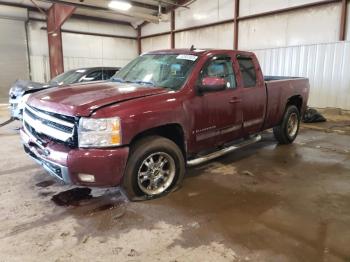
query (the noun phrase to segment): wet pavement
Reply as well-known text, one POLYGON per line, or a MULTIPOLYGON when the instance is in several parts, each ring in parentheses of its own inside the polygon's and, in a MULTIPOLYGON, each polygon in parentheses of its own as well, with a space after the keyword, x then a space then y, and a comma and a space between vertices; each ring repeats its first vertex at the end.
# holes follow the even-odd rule
POLYGON ((277 145, 270 131, 265 133, 261 142, 201 166, 189 169, 181 188, 165 197, 149 201, 129 203, 119 188, 97 189, 79 189, 59 184, 28 158, 22 151, 15 122, 0 129, 0 153, 2 157, 0 171, 0 261, 78 261, 83 260, 106 261, 350 261, 350 137, 345 133, 315 130, 304 127, 294 144, 286 146, 277 145), (65 205, 56 205, 55 199, 63 200, 65 205))

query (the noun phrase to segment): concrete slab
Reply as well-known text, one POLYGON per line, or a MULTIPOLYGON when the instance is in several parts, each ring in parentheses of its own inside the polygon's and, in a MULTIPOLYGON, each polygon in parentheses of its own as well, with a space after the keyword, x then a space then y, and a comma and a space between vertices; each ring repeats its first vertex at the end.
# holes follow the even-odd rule
MULTIPOLYGON (((305 125, 294 144, 287 146, 277 145, 270 131, 265 133, 262 142, 198 167, 189 169, 182 188, 163 198, 145 202, 128 203, 118 189, 96 189, 92 191, 93 198, 80 201, 73 206, 58 206, 50 200, 53 195, 74 187, 63 186, 56 182, 23 153, 17 132, 18 122, 0 128, 0 247, 1 261, 79 261, 83 260, 104 261, 350 261, 350 138, 346 133, 342 134, 320 130, 311 130, 305 125)), ((0 121, 7 119, 6 111, 1 110, 0 121)))

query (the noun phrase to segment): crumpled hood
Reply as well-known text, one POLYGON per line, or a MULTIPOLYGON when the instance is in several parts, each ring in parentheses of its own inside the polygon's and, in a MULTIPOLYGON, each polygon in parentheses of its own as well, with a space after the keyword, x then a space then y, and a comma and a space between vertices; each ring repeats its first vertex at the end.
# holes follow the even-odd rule
POLYGON ((94 110, 107 105, 138 98, 168 92, 168 89, 133 84, 110 82, 98 82, 96 83, 89 83, 77 84, 64 87, 53 88, 36 93, 31 95, 27 103, 31 106, 47 111, 70 116, 89 116, 94 110))
POLYGON ((10 93, 15 95, 16 96, 24 94, 27 91, 36 90, 40 90, 44 88, 49 87, 47 85, 42 83, 34 82, 27 80, 16 80, 18 81, 14 82, 12 86, 11 85, 10 93))

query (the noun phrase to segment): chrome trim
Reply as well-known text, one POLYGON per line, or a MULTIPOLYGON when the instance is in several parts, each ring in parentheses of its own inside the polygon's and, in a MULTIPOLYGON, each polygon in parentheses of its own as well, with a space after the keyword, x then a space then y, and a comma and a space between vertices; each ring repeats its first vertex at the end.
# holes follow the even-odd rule
POLYGON ((37 155, 31 148, 27 146, 27 147, 36 157, 31 156, 33 155, 28 154, 30 157, 40 165, 52 176, 67 184, 70 184, 71 182, 71 181, 67 167, 61 165, 43 158, 37 155), (47 162, 53 165, 58 166, 61 170, 62 177, 59 176, 54 172, 44 163, 47 162))
POLYGON ((71 183, 70 175, 69 174, 68 167, 62 165, 54 162, 43 157, 39 154, 35 148, 35 147, 29 145, 30 141, 31 142, 38 146, 37 142, 33 142, 35 138, 29 133, 23 132, 27 130, 25 129, 20 131, 22 143, 33 155, 27 152, 25 153, 29 156, 45 169, 48 173, 61 181, 62 181, 67 184, 71 183), (62 177, 59 176, 48 167, 45 163, 45 162, 59 167, 61 170, 62 177))
POLYGON ((43 113, 33 109, 26 105, 25 108, 34 114, 46 120, 54 122, 58 124, 60 124, 67 127, 72 128, 74 127, 74 124, 57 118, 43 113))
POLYGON ((198 133, 196 136, 196 141, 200 141, 213 137, 226 134, 232 132, 239 130, 241 127, 242 129, 242 124, 237 124, 239 125, 235 125, 218 130, 214 130, 206 129, 205 132, 198 133))
POLYGON ((261 140, 261 135, 257 135, 253 137, 235 145, 230 146, 221 150, 214 152, 205 156, 194 159, 187 161, 187 165, 190 166, 195 166, 214 159, 217 158, 241 148, 257 142, 261 140))
MULTIPOLYGON (((34 119, 24 111, 23 114, 23 121, 25 122, 36 130, 36 132, 41 133, 60 140, 64 142, 68 140, 69 138, 73 137, 73 130, 71 133, 67 133, 57 129, 51 127, 44 124, 40 121, 34 119)), ((27 129, 26 127, 27 132, 29 132, 27 129)))

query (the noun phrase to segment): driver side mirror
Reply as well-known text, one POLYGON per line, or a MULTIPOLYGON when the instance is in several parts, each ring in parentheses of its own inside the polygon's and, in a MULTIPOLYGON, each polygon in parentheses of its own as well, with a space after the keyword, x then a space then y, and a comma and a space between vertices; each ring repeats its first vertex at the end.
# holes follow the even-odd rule
POLYGON ((203 78, 201 83, 198 88, 200 92, 214 92, 224 90, 226 87, 226 83, 225 79, 217 77, 212 77, 208 76, 203 78))

